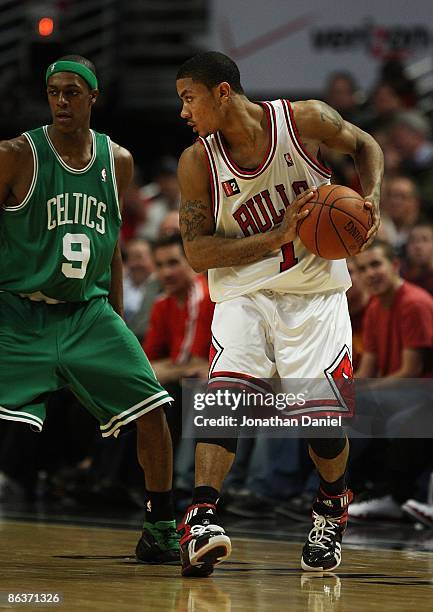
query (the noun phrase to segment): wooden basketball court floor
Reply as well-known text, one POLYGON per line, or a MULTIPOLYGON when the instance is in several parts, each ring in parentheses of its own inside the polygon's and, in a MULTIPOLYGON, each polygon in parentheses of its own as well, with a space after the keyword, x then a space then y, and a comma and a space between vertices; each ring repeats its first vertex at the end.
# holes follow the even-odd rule
POLYGON ((292 522, 285 528, 267 521, 266 528, 258 522, 242 521, 234 522, 227 531, 233 536, 233 552, 230 560, 216 569, 213 577, 205 579, 180 578, 179 567, 139 565, 135 561, 133 552, 139 532, 137 519, 115 520, 111 526, 105 518, 35 515, 0 510, 0 609, 58 609, 64 612, 78 612, 90 610, 125 612, 145 611, 216 612, 279 612, 283 610, 317 612, 398 611, 433 611, 433 531, 417 530, 411 525, 352 526, 347 532, 342 565, 332 574, 307 574, 299 569, 300 550, 308 526, 292 522), (63 601, 56 606, 7 604, 5 597, 8 592, 43 593, 60 593, 63 601))

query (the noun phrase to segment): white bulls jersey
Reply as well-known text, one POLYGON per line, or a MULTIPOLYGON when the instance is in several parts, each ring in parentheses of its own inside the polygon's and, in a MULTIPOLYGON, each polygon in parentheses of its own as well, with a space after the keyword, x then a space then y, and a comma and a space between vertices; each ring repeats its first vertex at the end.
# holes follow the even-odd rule
MULTIPOLYGON (((306 151, 299 138, 290 103, 284 100, 261 103, 267 114, 270 132, 270 144, 264 160, 256 170, 242 169, 232 160, 219 133, 199 139, 205 148, 209 169, 216 234, 228 238, 241 238, 264 232, 281 223, 286 208, 300 192, 314 185, 319 186, 330 182, 331 173, 306 151)), ((298 237, 293 243, 289 243, 255 263, 209 270, 209 286, 211 299, 217 303, 263 289, 284 293, 309 294, 349 289, 351 283, 345 260, 332 261, 323 259, 306 250, 298 237)))

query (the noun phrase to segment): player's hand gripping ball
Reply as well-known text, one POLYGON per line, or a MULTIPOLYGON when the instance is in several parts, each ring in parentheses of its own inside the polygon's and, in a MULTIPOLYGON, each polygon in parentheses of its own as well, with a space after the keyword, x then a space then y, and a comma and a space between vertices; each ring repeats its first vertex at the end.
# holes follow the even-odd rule
POLYGON ((364 198, 350 188, 339 185, 323 185, 318 188, 314 196, 300 210, 307 209, 311 212, 298 223, 298 236, 308 250, 325 259, 334 260, 347 258, 357 254, 365 243, 367 234, 372 224, 372 218, 370 210, 364 206, 364 198))

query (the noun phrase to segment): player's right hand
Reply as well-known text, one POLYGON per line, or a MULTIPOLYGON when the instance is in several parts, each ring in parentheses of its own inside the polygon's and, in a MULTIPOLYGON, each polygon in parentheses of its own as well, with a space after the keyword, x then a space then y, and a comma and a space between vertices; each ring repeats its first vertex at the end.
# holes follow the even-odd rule
POLYGON ((308 215, 310 211, 308 208, 301 211, 301 209, 315 194, 318 188, 314 187, 310 187, 295 198, 287 208, 282 222, 278 228, 279 237, 281 237, 281 244, 293 241, 297 234, 297 224, 308 215))

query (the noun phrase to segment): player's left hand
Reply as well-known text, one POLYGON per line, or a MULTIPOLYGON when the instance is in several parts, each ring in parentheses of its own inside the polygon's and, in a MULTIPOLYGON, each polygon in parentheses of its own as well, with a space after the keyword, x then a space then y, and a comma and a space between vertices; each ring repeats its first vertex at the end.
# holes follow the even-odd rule
POLYGON ((374 240, 380 225, 380 218, 379 199, 372 195, 365 197, 364 206, 371 211, 372 219, 372 225, 366 236, 366 240, 364 244, 361 249, 362 252, 367 249, 371 245, 374 240))

